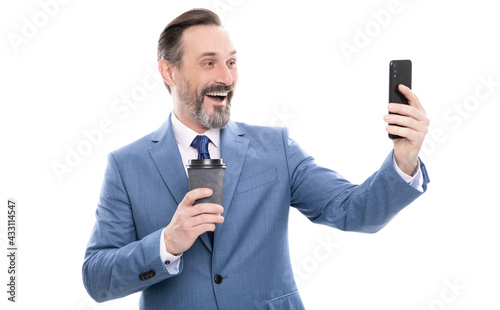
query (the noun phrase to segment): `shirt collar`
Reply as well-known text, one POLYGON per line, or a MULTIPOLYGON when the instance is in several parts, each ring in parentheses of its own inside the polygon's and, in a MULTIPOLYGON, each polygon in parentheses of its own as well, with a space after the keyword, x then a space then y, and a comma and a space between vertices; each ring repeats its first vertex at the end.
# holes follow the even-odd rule
MULTIPOLYGON (((189 148, 194 138, 199 134, 185 125, 177 118, 172 111, 171 118, 172 126, 174 133, 177 142, 180 146, 186 153, 189 148)), ((220 149, 220 129, 210 129, 202 134, 205 135, 209 138, 216 148, 220 149)))

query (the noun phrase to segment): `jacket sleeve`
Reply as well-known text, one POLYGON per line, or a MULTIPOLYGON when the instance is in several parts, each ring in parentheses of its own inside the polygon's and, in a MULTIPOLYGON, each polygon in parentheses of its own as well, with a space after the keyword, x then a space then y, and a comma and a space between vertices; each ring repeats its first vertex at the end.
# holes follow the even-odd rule
MULTIPOLYGON (((140 291, 154 284, 174 276, 168 272, 160 256, 160 241, 162 229, 157 230, 141 239, 137 239, 133 216, 126 189, 123 184, 117 164, 112 154, 110 154, 96 214, 96 222, 88 244, 82 269, 82 273, 84 285, 90 296, 95 300, 100 302, 118 298, 140 291)), ((179 267, 179 273, 182 272, 183 263, 182 258, 179 267)))
MULTIPOLYGON (((307 155, 293 140, 289 138, 286 130, 283 130, 283 139, 289 172, 291 192, 291 206, 296 208, 313 222, 330 226, 346 231, 354 231, 368 233, 374 233, 383 228, 396 214, 422 194, 422 193, 407 183, 398 175, 393 163, 393 151, 389 154, 378 171, 369 177, 366 181, 359 185, 352 184, 335 171, 318 166, 312 157, 307 155)), ((428 175, 424 164, 420 161, 423 180, 423 188, 425 193, 429 180, 428 175)))

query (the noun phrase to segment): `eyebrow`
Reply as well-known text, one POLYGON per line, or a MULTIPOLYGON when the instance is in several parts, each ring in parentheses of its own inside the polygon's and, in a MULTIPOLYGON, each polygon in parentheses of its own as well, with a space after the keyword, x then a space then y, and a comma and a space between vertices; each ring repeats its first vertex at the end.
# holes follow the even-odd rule
MULTIPOLYGON (((215 56, 218 54, 215 52, 205 52, 201 54, 200 54, 198 58, 200 58, 208 56, 215 56)), ((230 53, 230 56, 233 56, 237 54, 237 52, 238 51, 234 50, 230 53)))

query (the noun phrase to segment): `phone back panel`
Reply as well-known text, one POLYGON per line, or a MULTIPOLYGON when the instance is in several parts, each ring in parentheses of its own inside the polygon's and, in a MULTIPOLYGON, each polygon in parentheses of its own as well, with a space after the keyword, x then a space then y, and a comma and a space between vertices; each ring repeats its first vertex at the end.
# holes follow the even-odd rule
POLYGON ((412 65, 411 60, 394 60, 390 62, 389 94, 389 103, 399 103, 408 104, 408 100, 406 98, 398 89, 398 84, 403 84, 411 89, 412 65))

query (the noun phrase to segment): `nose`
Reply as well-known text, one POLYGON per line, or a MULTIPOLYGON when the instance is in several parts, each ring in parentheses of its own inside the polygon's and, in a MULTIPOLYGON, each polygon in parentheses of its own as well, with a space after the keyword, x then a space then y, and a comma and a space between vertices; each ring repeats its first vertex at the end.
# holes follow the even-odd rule
POLYGON ((219 67, 216 73, 216 77, 215 82, 220 83, 226 85, 232 85, 234 80, 233 75, 230 69, 227 65, 224 65, 219 67))

